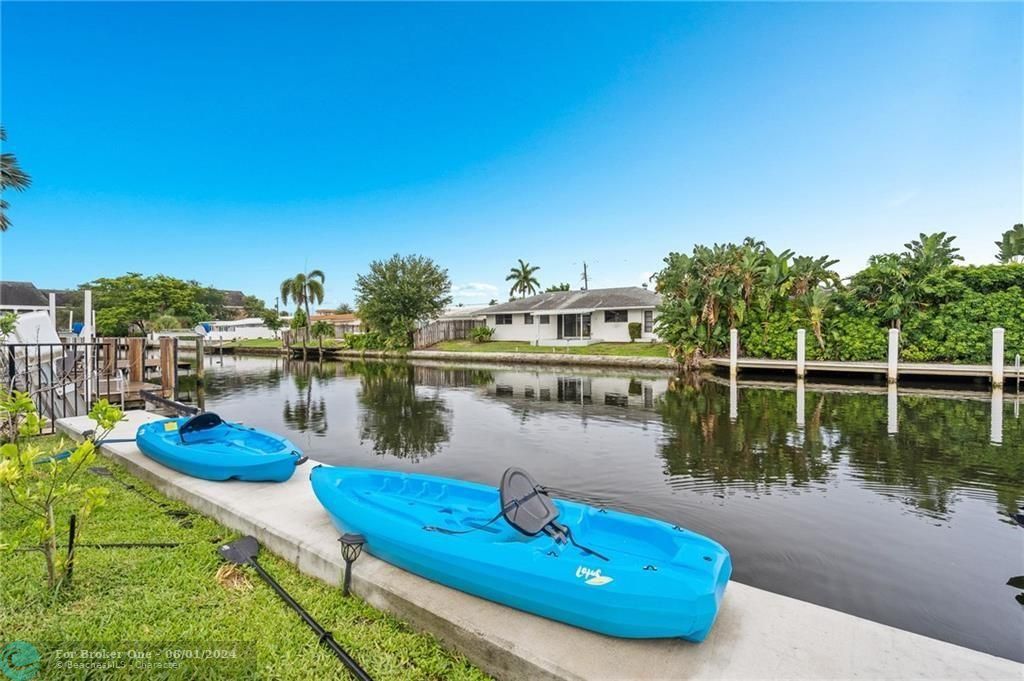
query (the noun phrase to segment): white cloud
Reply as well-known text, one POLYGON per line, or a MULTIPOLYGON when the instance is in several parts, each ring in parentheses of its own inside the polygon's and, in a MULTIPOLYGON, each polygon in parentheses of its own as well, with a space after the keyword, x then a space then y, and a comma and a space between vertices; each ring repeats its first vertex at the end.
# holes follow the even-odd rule
POLYGON ((453 298, 460 299, 490 299, 498 291, 497 287, 490 284, 477 282, 472 282, 464 284, 454 284, 451 289, 453 298))

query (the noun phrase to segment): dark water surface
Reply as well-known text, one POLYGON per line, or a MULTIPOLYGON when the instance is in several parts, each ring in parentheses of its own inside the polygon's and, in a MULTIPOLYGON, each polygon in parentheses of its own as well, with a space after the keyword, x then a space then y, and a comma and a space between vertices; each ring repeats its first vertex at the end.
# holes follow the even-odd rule
POLYGON ((268 358, 208 358, 206 407, 227 417, 285 434, 312 458, 327 463, 437 474, 496 485, 507 466, 523 466, 546 486, 571 490, 575 498, 663 519, 715 538, 732 552, 736 581, 1024 662, 1024 610, 1006 579, 1024 573, 1024 530, 1008 517, 1024 499, 1024 424, 1016 394, 1008 391, 995 415, 989 393, 969 393, 958 399, 901 392, 893 421, 885 389, 851 393, 809 384, 801 397, 793 384, 739 386, 731 400, 729 385, 709 378, 696 382, 667 374, 371 362, 307 364, 268 358))

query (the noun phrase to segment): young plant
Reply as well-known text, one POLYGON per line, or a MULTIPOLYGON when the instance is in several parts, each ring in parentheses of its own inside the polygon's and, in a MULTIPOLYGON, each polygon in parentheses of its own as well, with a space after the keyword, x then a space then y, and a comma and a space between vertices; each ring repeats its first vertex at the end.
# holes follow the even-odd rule
POLYGON ((495 329, 484 326, 479 326, 473 328, 470 332, 471 339, 476 343, 481 343, 490 341, 495 331, 495 329))
MULTIPOLYGON (((0 446, 0 498, 22 510, 29 518, 22 522, 6 536, 0 537, 0 549, 11 550, 19 547, 42 552, 45 560, 47 585, 55 591, 60 587, 74 558, 73 553, 62 555, 58 552, 56 509, 71 507, 75 517, 79 534, 94 511, 104 503, 108 490, 103 487, 84 488, 75 481, 76 476, 94 462, 97 456, 95 443, 103 440, 123 417, 123 412, 104 399, 96 403, 88 415, 97 425, 92 437, 67 450, 63 439, 48 447, 40 447, 30 439, 40 434, 43 424, 28 393, 14 391, 0 400, 0 413, 11 427, 12 441, 0 446)), ((5 513, 8 523, 11 517, 5 513)))

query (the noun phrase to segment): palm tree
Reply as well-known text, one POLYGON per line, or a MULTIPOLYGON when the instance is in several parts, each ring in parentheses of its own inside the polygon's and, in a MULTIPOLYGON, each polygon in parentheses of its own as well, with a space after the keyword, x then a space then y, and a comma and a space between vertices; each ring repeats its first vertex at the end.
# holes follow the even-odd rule
MULTIPOLYGON (((25 190, 32 183, 29 175, 21 169, 17 160, 13 153, 3 152, 0 156, 0 195, 8 189, 13 189, 20 192, 25 190)), ((0 196, 0 232, 6 232, 10 225, 7 215, 8 202, 0 196)), ((6 142, 6 132, 0 125, 0 142, 6 142)))
POLYGON ((1014 225, 1011 229, 1003 233, 1001 241, 994 242, 999 249, 996 257, 998 261, 1003 264, 1016 263, 1024 263, 1024 224, 1018 224, 1014 225))
POLYGON ((802 295, 800 300, 820 348, 824 351, 825 345, 822 329, 823 321, 830 306, 831 293, 828 289, 817 287, 802 295))
POLYGON ((321 359, 323 355, 323 337, 334 337, 334 326, 324 320, 320 320, 312 325, 311 330, 312 336, 318 339, 318 345, 321 359))
POLYGON ((539 270, 540 266, 533 266, 519 258, 518 260, 519 266, 511 268, 510 272, 505 281, 513 281, 510 291, 510 296, 514 297, 517 292, 522 297, 535 294, 539 289, 540 285, 537 279, 533 276, 535 272, 539 270))
MULTIPOLYGON (((322 303, 324 296, 324 286, 325 274, 319 270, 313 270, 307 273, 299 273, 292 277, 281 282, 280 291, 282 302, 287 305, 289 299, 293 299, 297 306, 304 307, 305 316, 306 341, 311 337, 310 318, 310 308, 309 304, 311 300, 317 304, 322 303)), ((303 357, 307 356, 304 342, 303 351, 303 357)))

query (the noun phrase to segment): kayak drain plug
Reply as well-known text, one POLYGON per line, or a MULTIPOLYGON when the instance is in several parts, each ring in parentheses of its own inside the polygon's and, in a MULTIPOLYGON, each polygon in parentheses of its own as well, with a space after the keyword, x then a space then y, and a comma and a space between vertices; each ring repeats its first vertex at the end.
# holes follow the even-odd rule
POLYGON ((343 596, 348 596, 350 592, 351 578, 351 566, 361 554, 362 548, 365 542, 364 536, 356 533, 345 533, 338 539, 342 546, 342 553, 345 564, 345 568, 343 584, 343 596))

